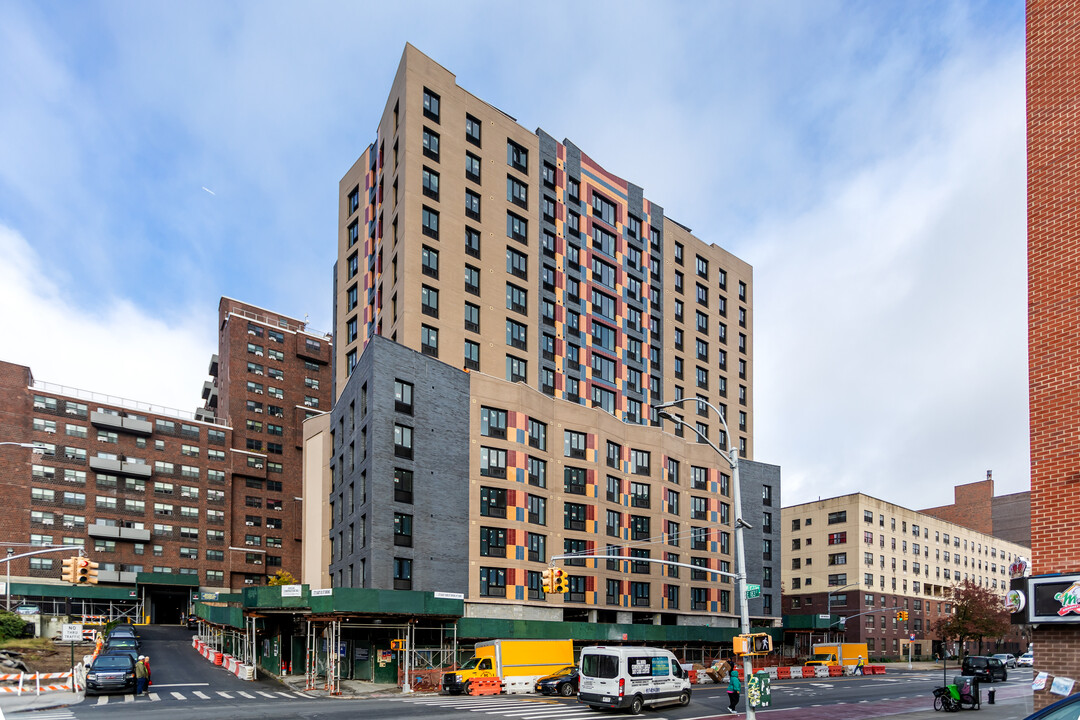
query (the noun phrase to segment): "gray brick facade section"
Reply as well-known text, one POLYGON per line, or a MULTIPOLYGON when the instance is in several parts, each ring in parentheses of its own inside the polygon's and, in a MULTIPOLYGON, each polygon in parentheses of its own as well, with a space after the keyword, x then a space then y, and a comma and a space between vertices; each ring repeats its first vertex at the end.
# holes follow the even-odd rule
MULTIPOLYGON (((781 527, 781 466, 741 459, 739 463, 743 518, 754 528, 744 531, 747 583, 762 585, 761 598, 749 600, 749 612, 751 616, 771 616, 779 619, 781 612, 781 564, 782 556, 781 527), (771 533, 764 522, 766 512, 771 516, 771 533), (771 609, 767 612, 765 608, 766 596, 771 597, 771 609), (772 553, 767 553, 765 541, 769 541, 772 553)), ((733 607, 734 611, 738 612, 738 607, 733 607)))
POLYGON ((331 534, 334 547, 330 568, 333 584, 357 587, 467 593, 468 586, 469 470, 469 374, 376 335, 370 340, 332 412, 331 424, 334 440, 331 534), (412 503, 397 500, 394 481, 396 468, 413 471, 412 503), (413 458, 396 456, 395 424, 413 429, 413 458), (395 545, 395 516, 398 512, 412 517, 411 546, 395 545), (412 384, 412 413, 396 409, 395 382, 399 380, 412 384), (395 580, 395 567, 399 558, 412 560, 411 583, 395 580), (355 447, 354 461, 349 469, 349 446, 355 447), (354 539, 348 548, 349 526, 354 539), (366 437, 366 455, 361 449, 366 437), (349 492, 353 499, 350 513, 349 492))

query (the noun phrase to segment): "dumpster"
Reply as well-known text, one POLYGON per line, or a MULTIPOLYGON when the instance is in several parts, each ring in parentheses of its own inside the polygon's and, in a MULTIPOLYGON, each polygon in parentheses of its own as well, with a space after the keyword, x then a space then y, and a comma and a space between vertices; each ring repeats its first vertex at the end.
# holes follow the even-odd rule
POLYGON ((746 691, 747 693, 747 702, 750 707, 756 708, 765 708, 771 706, 771 680, 768 672, 764 671, 758 671, 747 683, 746 691))

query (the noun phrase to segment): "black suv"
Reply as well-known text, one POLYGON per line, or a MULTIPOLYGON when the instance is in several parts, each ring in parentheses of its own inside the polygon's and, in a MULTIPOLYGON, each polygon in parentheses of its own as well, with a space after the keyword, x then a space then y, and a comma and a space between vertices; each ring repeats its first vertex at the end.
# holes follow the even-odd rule
POLYGON ((999 658, 982 656, 968 656, 963 659, 962 666, 962 675, 973 676, 979 681, 993 682, 996 678, 1004 682, 1007 678, 1007 670, 1005 665, 999 658))
POLYGON ((103 654, 98 656, 88 670, 86 678, 86 696, 115 691, 126 692, 135 690, 135 661, 130 654, 103 654))

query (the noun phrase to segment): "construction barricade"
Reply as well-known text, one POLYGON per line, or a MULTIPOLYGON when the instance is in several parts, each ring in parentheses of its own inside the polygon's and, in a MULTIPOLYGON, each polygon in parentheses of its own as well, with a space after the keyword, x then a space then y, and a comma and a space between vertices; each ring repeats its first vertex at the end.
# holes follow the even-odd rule
POLYGON ((828 677, 836 677, 844 675, 845 668, 840 666, 829 666, 828 669, 828 677))
POLYGON ((503 684, 503 692, 507 694, 525 694, 532 693, 535 688, 536 680, 541 676, 528 676, 526 677, 517 677, 507 678, 503 684))
POLYGON ((493 677, 488 678, 474 678, 468 681, 468 693, 473 696, 496 695, 501 694, 502 688, 501 678, 493 677))
POLYGON ((75 689, 82 687, 78 678, 78 674, 72 671, 56 673, 16 673, 0 675, 0 682, 12 682, 16 685, 0 685, 0 693, 9 693, 21 696, 24 692, 39 695, 43 692, 58 691, 72 691, 74 683, 75 689), (69 682, 56 682, 65 680, 69 682))

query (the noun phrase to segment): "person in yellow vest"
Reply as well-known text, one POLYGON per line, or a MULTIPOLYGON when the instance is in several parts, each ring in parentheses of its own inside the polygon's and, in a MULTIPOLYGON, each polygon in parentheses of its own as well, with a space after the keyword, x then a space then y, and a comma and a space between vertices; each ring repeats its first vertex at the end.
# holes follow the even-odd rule
POLYGON ((855 668, 854 673, 861 676, 864 675, 864 660, 862 655, 859 655, 855 668))

